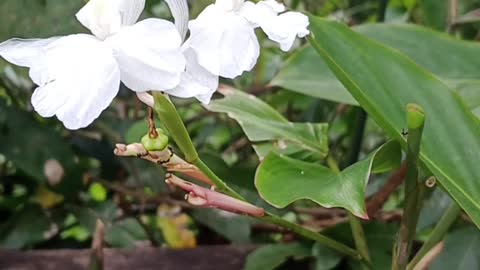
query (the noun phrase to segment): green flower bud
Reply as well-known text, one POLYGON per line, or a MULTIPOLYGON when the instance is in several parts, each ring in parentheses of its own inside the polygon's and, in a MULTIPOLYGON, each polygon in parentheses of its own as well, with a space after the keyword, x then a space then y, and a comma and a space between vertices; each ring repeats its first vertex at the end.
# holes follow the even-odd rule
POLYGON ((149 133, 142 137, 141 142, 141 143, 147 151, 161 151, 165 149, 168 145, 169 141, 168 135, 167 137, 162 129, 156 129, 158 133, 158 137, 156 138, 150 138, 149 133))

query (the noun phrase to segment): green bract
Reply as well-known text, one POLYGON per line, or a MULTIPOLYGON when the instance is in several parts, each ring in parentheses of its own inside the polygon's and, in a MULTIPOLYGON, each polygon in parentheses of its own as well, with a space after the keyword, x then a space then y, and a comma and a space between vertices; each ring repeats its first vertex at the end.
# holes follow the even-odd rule
POLYGON ((156 129, 158 133, 158 137, 156 138, 151 138, 149 134, 146 134, 146 135, 142 137, 141 142, 144 147, 147 151, 161 151, 165 149, 168 146, 169 140, 168 136, 165 135, 163 130, 161 129, 156 129))

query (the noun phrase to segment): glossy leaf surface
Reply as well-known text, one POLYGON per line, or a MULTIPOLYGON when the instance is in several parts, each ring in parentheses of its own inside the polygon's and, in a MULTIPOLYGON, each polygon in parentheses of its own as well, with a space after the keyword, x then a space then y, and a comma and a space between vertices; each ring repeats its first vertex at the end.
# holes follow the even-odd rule
POLYGON ((398 166, 400 162, 400 145, 395 142, 389 142, 372 153, 367 158, 348 167, 339 174, 326 167, 318 164, 301 161, 272 152, 264 159, 258 168, 255 179, 256 186, 260 194, 264 199, 275 207, 282 208, 297 200, 304 199, 309 199, 325 207, 342 207, 363 218, 367 218, 365 207, 365 189, 371 172, 383 172, 398 166))
POLYGON ((417 103, 425 109, 426 121, 420 155, 422 161, 435 175, 446 190, 462 207, 471 217, 476 224, 480 226, 480 183, 478 179, 480 168, 477 163, 480 158, 480 123, 469 111, 460 97, 436 77, 399 52, 359 35, 341 24, 312 17, 312 44, 329 66, 335 75, 369 114, 391 137, 403 142, 405 138, 400 134, 405 125, 405 106, 409 103, 417 103))

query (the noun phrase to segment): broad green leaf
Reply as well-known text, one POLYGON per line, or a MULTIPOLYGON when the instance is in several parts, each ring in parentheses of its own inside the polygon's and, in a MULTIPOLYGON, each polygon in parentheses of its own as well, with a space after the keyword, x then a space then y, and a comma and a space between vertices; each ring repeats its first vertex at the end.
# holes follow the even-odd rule
POLYGON ((294 53, 286 63, 277 76, 272 81, 270 84, 274 86, 279 86, 306 95, 346 104, 357 105, 356 101, 345 88, 341 85, 325 63, 312 47, 307 46, 294 53))
POLYGON ((447 235, 445 239, 445 245, 443 250, 433 263, 430 269, 435 270, 465 269, 480 269, 480 232, 477 228, 471 227, 467 227, 455 231, 447 235))
POLYGON ((118 208, 113 201, 106 201, 101 203, 94 203, 89 206, 80 207, 75 206, 71 207, 71 211, 74 215, 78 222, 82 227, 86 229, 92 234, 94 233, 96 226, 96 222, 100 219, 107 227, 111 225, 117 215, 118 208))
POLYGON ((28 38, 44 38, 56 35, 63 35, 75 33, 82 31, 86 31, 76 19, 75 15, 85 2, 81 0, 64 0, 60 1, 52 0, 2 0, 0 3, 0 40, 2 41, 6 39, 15 37, 28 38))
POLYGON ((214 209, 201 209, 192 211, 192 217, 198 222, 210 228, 219 234, 223 236, 234 244, 246 244, 250 242, 250 223, 248 217, 237 215, 233 215, 214 209))
POLYGON ((480 226, 480 182, 476 180, 480 174, 478 163, 480 159, 480 123, 468 109, 455 92, 451 91, 447 86, 434 76, 397 51, 363 37, 341 24, 312 17, 311 22, 312 37, 310 41, 342 83, 376 122, 393 138, 405 142, 405 138, 400 134, 405 125, 405 107, 407 103, 417 103, 425 109, 426 121, 420 154, 421 160, 435 175, 441 184, 471 217, 476 224, 480 226))
POLYGON ((32 115, 24 111, 18 109, 12 106, 7 106, 4 102, 0 100, 0 115, 6 115, 5 123, 0 125, 0 152, 17 167, 41 184, 47 181, 45 173, 49 161, 55 160, 61 165, 65 174, 58 186, 63 191, 74 191, 81 186, 81 176, 79 172, 79 168, 75 160, 75 156, 72 150, 65 140, 54 130, 45 125, 42 125, 33 119, 32 115))
MULTIPOLYGON (((370 38, 400 51, 420 65, 436 75, 452 88, 458 91, 472 109, 480 106, 480 80, 478 73, 480 66, 480 59, 476 56, 480 55, 480 47, 479 43, 459 40, 446 34, 410 24, 367 24, 354 28, 354 30, 370 38)), ((304 94, 343 103, 357 105, 356 101, 328 68, 325 62, 311 47, 307 46, 296 53, 291 57, 284 67, 270 84, 280 86, 304 94)))
POLYGON ((343 256, 334 250, 318 243, 315 243, 312 248, 312 254, 315 258, 316 260, 314 268, 314 270, 327 270, 334 269, 340 262, 343 256))
POLYGON ((307 150, 318 153, 324 157, 328 153, 327 134, 327 124, 299 123, 293 123, 289 121, 267 104, 255 97, 233 89, 222 89, 221 92, 225 97, 222 99, 213 101, 207 107, 210 111, 226 113, 240 124, 247 136, 252 142, 279 141, 284 144, 290 142, 298 145, 307 150))
POLYGON ((255 179, 255 184, 259 193, 264 199, 275 207, 282 208, 297 200, 304 199, 309 199, 325 207, 343 207, 361 218, 367 218, 365 206, 365 189, 371 172, 382 172, 397 167, 400 162, 401 156, 400 144, 392 141, 384 145, 372 153, 365 159, 352 165, 344 170, 339 174, 319 164, 306 162, 277 154, 273 152, 268 155, 258 167, 255 179))
POLYGON ((106 229, 105 239, 106 243, 108 243, 110 247, 115 248, 134 248, 140 241, 144 241, 148 240, 145 230, 139 222, 139 221, 134 218, 128 218, 114 223, 106 229))
POLYGON ((49 219, 44 211, 38 205, 26 205, 16 213, 1 226, 0 227, 0 248, 6 248, 17 249, 27 247, 49 239, 48 230, 52 229, 53 224, 49 219))
POLYGON ((254 251, 247 257, 246 264, 244 268, 246 270, 271 270, 276 269, 284 263, 287 259, 292 258, 302 258, 307 257, 311 255, 310 249, 302 244, 294 243, 292 244, 276 244, 268 245, 261 247, 254 251))

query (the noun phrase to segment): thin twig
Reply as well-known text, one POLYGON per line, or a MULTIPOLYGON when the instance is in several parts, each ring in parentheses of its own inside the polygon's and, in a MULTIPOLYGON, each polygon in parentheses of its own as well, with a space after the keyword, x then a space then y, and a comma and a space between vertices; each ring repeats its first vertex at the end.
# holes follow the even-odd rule
POLYGON ((453 34, 455 30, 456 25, 455 24, 458 14, 458 0, 449 0, 449 19, 447 32, 451 34, 453 34))
POLYGON ((104 258, 103 247, 105 232, 105 226, 103 222, 99 219, 97 221, 93 239, 92 244, 91 250, 89 270, 103 270, 104 268, 104 258))

